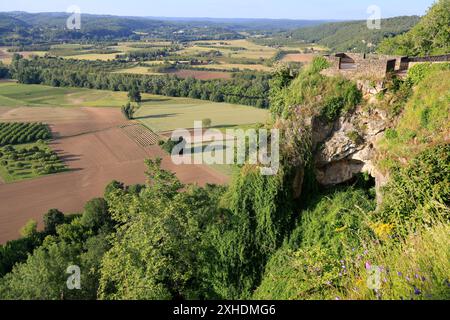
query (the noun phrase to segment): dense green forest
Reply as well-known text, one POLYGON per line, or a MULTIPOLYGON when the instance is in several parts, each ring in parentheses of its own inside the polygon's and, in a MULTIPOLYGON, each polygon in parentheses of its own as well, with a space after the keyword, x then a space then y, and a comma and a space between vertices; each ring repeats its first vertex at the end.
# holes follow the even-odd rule
POLYGON ((374 52, 379 44, 386 37, 390 37, 407 32, 417 24, 420 18, 417 16, 406 17, 386 18, 381 20, 381 30, 370 30, 367 26, 367 21, 338 22, 325 24, 317 26, 304 28, 280 34, 271 38, 254 40, 258 43, 269 45, 287 45, 301 41, 307 43, 314 43, 322 45, 328 48, 332 51, 347 52, 345 51, 364 52, 374 52))
POLYGON ((142 92, 175 97, 188 97, 198 99, 255 106, 261 108, 268 108, 269 74, 248 72, 236 73, 231 80, 213 80, 203 81, 192 78, 182 79, 172 75, 162 76, 152 76, 111 73, 105 72, 109 69, 122 68, 127 65, 118 61, 111 62, 66 60, 59 58, 42 58, 24 59, 15 54, 10 69, 11 76, 23 84, 43 84, 58 87, 77 87, 106 90, 121 91, 128 91, 136 87, 142 92))
POLYGON ((387 39, 380 44, 379 51, 387 54, 406 55, 415 56, 438 55, 448 54, 450 51, 450 0, 439 0, 429 11, 425 17, 408 33, 392 38, 387 39))

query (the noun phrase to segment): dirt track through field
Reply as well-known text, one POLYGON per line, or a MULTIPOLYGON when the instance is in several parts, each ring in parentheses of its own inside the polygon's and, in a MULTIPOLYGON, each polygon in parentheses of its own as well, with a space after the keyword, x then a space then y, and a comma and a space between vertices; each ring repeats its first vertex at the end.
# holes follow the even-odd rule
POLYGON ((147 141, 154 142, 154 134, 149 132, 148 138, 141 130, 130 133, 122 128, 131 123, 124 121, 119 109, 114 108, 14 108, 0 113, 0 121, 38 121, 50 124, 55 139, 49 144, 72 170, 68 172, 10 184, 0 184, 0 243, 19 238, 19 229, 31 219, 37 220, 42 228, 42 216, 51 208, 56 208, 66 213, 74 213, 82 211, 84 204, 90 199, 102 196, 106 185, 114 179, 129 185, 146 182, 144 159, 160 157, 163 159, 163 167, 176 173, 180 180, 185 183, 197 183, 201 185, 208 183, 223 184, 229 182, 227 177, 205 166, 175 166, 168 155, 156 145, 147 141))

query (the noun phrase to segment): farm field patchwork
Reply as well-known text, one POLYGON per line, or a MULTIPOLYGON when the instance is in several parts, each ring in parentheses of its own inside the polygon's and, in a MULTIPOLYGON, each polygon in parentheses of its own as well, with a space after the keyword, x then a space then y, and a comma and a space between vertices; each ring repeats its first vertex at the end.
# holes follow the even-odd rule
MULTIPOLYGON (((113 179, 129 184, 143 183, 145 179, 144 159, 159 157, 163 158, 163 167, 176 173, 183 182, 200 184, 211 183, 223 184, 228 182, 234 168, 226 165, 187 165, 177 166, 172 163, 170 156, 157 145, 158 136, 150 131, 146 135, 139 126, 140 122, 155 132, 168 131, 179 128, 192 128, 195 120, 211 119, 213 126, 221 129, 266 121, 269 117, 269 111, 250 107, 182 98, 174 98, 144 94, 142 96, 143 101, 134 121, 126 121, 121 113, 120 107, 128 100, 126 92, 117 92, 72 88, 57 88, 39 85, 23 85, 11 82, 0 83, 0 122, 39 122, 46 123, 50 126, 53 136, 47 147, 55 152, 57 158, 47 152, 54 163, 35 164, 32 160, 23 159, 18 167, 2 167, 2 182, 0 182, 0 201, 4 204, 0 218, 1 232, 0 242, 16 238, 19 230, 29 219, 41 220, 43 214, 50 209, 55 207, 67 212, 76 212, 82 209, 83 204, 88 200, 103 195, 104 187, 113 179), (59 174, 42 176, 44 168, 56 173, 61 170, 66 171, 59 174), (65 167, 56 165, 59 158, 65 167)), ((17 146, 32 149, 33 145, 17 146)))
MULTIPOLYGON (((43 176, 13 183, 0 184, 0 201, 2 205, 0 212, 0 243, 17 238, 20 228, 31 219, 42 222, 42 217, 50 208, 57 208, 68 213, 80 212, 87 200, 102 196, 106 185, 113 180, 121 181, 129 185, 145 182, 145 159, 159 157, 163 158, 163 168, 175 172, 183 183, 197 183, 201 185, 208 183, 224 184, 229 180, 226 176, 206 166, 175 166, 167 155, 156 144, 156 137, 144 140, 151 142, 144 146, 140 139, 145 136, 141 130, 129 132, 125 126, 139 122, 127 121, 123 118, 120 108, 62 107, 48 106, 43 107, 36 106, 32 107, 12 107, 0 108, 0 120, 9 122, 30 121, 48 123, 55 138, 47 144, 64 163, 68 170, 60 174, 43 176)), ((7 176, 4 182, 11 182, 7 176)))
MULTIPOLYGON (((4 62, 3 63, 8 65, 11 63, 14 53, 10 52, 8 52, 8 47, 0 47, 0 62, 4 62)), ((32 51, 28 52, 17 52, 17 54, 19 54, 26 58, 28 58, 32 56, 43 56, 47 53, 43 51, 32 51)))
POLYGON ((218 64, 213 64, 205 66, 192 66, 199 69, 204 68, 210 69, 225 70, 230 70, 228 71, 241 70, 239 71, 247 70, 256 71, 269 72, 273 70, 273 68, 271 67, 259 64, 239 64, 225 63, 222 63, 218 64))
POLYGON ((277 49, 266 46, 259 45, 247 40, 243 39, 241 40, 213 41, 207 41, 193 42, 194 46, 187 49, 185 53, 190 53, 200 51, 207 51, 216 50, 221 51, 224 56, 231 56, 235 58, 252 59, 269 59, 273 57, 276 53, 277 49), (242 50, 237 50, 237 48, 242 48, 242 50))
POLYGON ((105 54, 95 53, 86 53, 82 54, 67 56, 63 57, 67 59, 84 60, 93 60, 110 61, 114 60, 119 53, 109 53, 105 54))
MULTIPOLYGON (((179 128, 192 128, 194 121, 200 121, 207 118, 211 119, 213 127, 231 126, 266 122, 270 113, 264 109, 224 103, 220 103, 184 98, 177 98, 143 94, 141 106, 135 115, 138 120, 148 127, 157 132, 173 130, 179 128)), ((72 88, 57 88, 39 85, 25 85, 13 83, 0 83, 0 106, 11 107, 20 107, 24 106, 37 107, 120 107, 128 101, 127 92, 118 92, 72 88)), ((58 114, 56 110, 54 116, 58 114)))
POLYGON ((135 74, 142 75, 163 75, 160 73, 158 73, 151 71, 151 67, 149 65, 148 67, 144 66, 137 66, 132 68, 117 70, 119 71, 114 71, 113 73, 135 74))

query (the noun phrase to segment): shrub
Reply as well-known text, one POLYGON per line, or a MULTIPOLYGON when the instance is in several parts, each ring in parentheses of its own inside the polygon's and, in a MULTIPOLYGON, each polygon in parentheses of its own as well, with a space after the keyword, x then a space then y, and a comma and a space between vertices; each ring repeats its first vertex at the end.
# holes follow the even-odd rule
POLYGON ((23 238, 30 238, 37 234, 37 222, 34 220, 29 220, 26 225, 22 228, 20 232, 23 238))
POLYGON ((63 213, 56 209, 51 209, 45 214, 43 219, 44 221, 44 229, 47 234, 55 234, 56 232, 56 227, 59 225, 64 223, 65 219, 65 217, 63 213))
POLYGON ((212 124, 212 120, 208 118, 202 120, 202 126, 205 128, 207 128, 211 127, 212 124))
POLYGON ((312 73, 317 73, 330 67, 330 65, 326 58, 322 57, 315 57, 310 68, 312 73))
MULTIPOLYGON (((400 229, 405 225, 413 227, 440 216, 446 212, 443 208, 447 207, 450 203, 450 144, 443 144, 427 150, 414 159, 408 167, 404 168, 396 168, 393 172, 389 184, 383 189, 384 199, 381 209, 376 216, 384 222, 395 224, 400 229)), ((397 230, 399 232, 403 232, 403 230, 397 230)))
POLYGON ((105 200, 101 198, 97 198, 90 201, 85 205, 84 212, 81 221, 82 225, 88 228, 97 230, 103 226, 107 225, 111 225, 112 223, 111 217, 108 211, 108 205, 105 200))
POLYGON ((266 271, 262 283, 254 293, 253 298, 259 300, 313 300, 334 299, 337 295, 338 290, 334 289, 334 285, 338 284, 341 276, 341 266, 338 260, 333 257, 327 250, 319 246, 315 246, 310 248, 304 249, 292 250, 284 248, 275 253, 267 264, 266 271))
POLYGON ((331 122, 333 121, 340 116, 342 110, 345 104, 344 99, 343 97, 330 97, 325 103, 322 109, 321 114, 322 119, 327 120, 325 121, 331 122))
POLYGON ((385 135, 386 139, 391 140, 396 139, 398 138, 398 134, 396 130, 390 128, 386 130, 385 135))

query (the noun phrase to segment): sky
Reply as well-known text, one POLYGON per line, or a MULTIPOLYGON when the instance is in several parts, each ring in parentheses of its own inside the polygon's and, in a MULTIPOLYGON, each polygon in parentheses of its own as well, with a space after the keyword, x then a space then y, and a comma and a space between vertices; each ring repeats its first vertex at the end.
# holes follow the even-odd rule
POLYGON ((82 13, 107 14, 127 16, 178 17, 243 18, 302 19, 314 20, 316 19, 341 20, 365 19, 371 15, 367 13, 368 6, 377 5, 381 10, 382 18, 404 15, 423 15, 435 0, 125 0, 16 0, 12 1, 0 0, 0 11, 54 12, 65 12, 71 5, 76 5, 80 8, 82 13))

